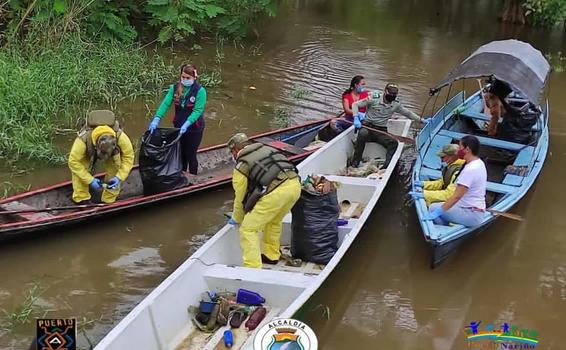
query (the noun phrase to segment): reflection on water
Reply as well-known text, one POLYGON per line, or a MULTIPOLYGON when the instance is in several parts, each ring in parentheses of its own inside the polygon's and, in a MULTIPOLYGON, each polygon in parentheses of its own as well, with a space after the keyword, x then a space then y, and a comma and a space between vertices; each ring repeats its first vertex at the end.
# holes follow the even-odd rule
MULTIPOLYGON (((566 312, 566 246, 564 213, 566 190, 561 184, 566 153, 566 104, 562 97, 566 92, 566 75, 562 73, 551 77, 551 151, 538 183, 513 211, 527 218, 522 223, 500 219, 483 234, 471 240, 435 271, 428 268, 429 251, 422 238, 406 189, 415 152, 407 147, 399 165, 399 177, 393 178, 367 225, 336 270, 308 304, 302 317, 315 329, 322 349, 376 349, 461 349, 465 346, 463 327, 472 320, 513 323, 539 331, 544 349, 561 349, 561 320, 566 312), (330 318, 322 314, 323 306, 329 306, 330 318)), ((566 51, 565 31, 548 32, 500 25, 496 20, 501 3, 488 0, 352 1, 330 0, 294 0, 284 4, 278 17, 269 22, 258 42, 246 43, 246 49, 225 44, 221 88, 210 90, 204 145, 224 142, 237 130, 251 133, 273 128, 275 110, 285 110, 297 122, 325 117, 340 111, 340 96, 354 74, 364 75, 370 88, 380 89, 391 80, 401 85, 400 99, 418 113, 427 100, 427 89, 480 44, 496 39, 515 37, 531 42, 546 52, 566 51)), ((231 210, 232 191, 228 188, 84 225, 62 232, 50 232, 35 240, 0 247, 0 308, 11 310, 22 301, 31 281, 39 279, 48 287, 41 299, 52 317, 74 316, 100 320, 87 333, 95 343, 151 290, 211 236, 225 220, 223 213, 231 210)), ((0 180, 33 184, 34 189, 69 177, 66 167, 38 169, 11 179, 0 173, 0 180)), ((144 105, 138 101, 119 107, 128 134, 135 140, 145 129, 149 120, 144 105)), ((0 348, 21 349, 35 332, 31 324, 18 327, 15 333, 0 333, 0 348)), ((190 59, 200 66, 212 67, 216 47, 204 45, 200 52, 179 47, 175 50, 179 59, 190 59)), ((87 346, 85 338, 80 336, 80 345, 87 346)))

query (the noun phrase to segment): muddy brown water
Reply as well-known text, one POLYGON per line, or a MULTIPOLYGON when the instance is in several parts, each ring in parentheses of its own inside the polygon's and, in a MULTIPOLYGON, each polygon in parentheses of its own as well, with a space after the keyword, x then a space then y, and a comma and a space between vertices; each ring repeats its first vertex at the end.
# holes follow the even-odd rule
MULTIPOLYGON (((406 193, 414 151, 407 149, 399 166, 399 175, 393 178, 363 231, 335 271, 304 308, 303 319, 314 328, 322 349, 464 349, 466 345, 463 329, 470 321, 499 324, 505 322, 539 332, 540 349, 564 349, 563 327, 566 316, 566 243, 565 228, 566 188, 563 184, 566 148, 566 73, 554 73, 549 86, 551 141, 547 162, 535 186, 513 211, 527 218, 523 223, 500 219, 481 235, 468 242, 436 270, 429 270, 429 253, 406 193)), ((235 131, 257 132, 275 127, 274 110, 285 110, 295 123, 323 117, 339 110, 339 95, 354 74, 364 74, 370 88, 381 88, 390 80, 401 85, 401 100, 417 112, 426 102, 428 89, 479 44, 495 39, 514 37, 529 41, 546 52, 566 52, 566 31, 540 31, 501 25, 495 20, 501 4, 496 1, 360 1, 289 1, 278 17, 265 24, 258 41, 247 42, 244 49, 226 41, 221 69, 223 87, 210 90, 205 145, 223 142, 235 131)), ((94 344, 225 222, 223 213, 230 210, 232 192, 225 188, 70 229, 44 233, 40 238, 0 247, 0 308, 10 312, 23 302, 32 281, 39 281, 46 289, 37 302, 53 317, 76 316, 80 322, 89 321, 85 333, 94 344)), ((12 178, 5 169, 0 180, 37 188, 69 178, 66 167, 40 167, 12 178)), ((149 120, 143 103, 123 103, 119 110, 129 134, 135 137, 143 132, 149 120)), ((0 331, 0 349, 23 349, 36 331, 32 323, 16 327, 12 332, 0 331)), ((192 58, 197 64, 215 68, 216 46, 203 44, 203 50, 175 49, 178 58, 192 58)), ((82 333, 78 343, 85 349, 89 343, 82 333)), ((7 325, 5 314, 0 314, 3 326, 7 325)))

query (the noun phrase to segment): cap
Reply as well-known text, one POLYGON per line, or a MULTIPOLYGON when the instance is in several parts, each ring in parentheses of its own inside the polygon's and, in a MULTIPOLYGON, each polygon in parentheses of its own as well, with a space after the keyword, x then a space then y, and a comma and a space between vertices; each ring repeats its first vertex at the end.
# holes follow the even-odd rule
POLYGON ((441 150, 435 154, 437 154, 437 156, 442 157, 450 155, 454 155, 458 152, 459 146, 456 144, 448 144, 444 146, 443 146, 441 150))
POLYGON ((227 145, 230 150, 244 143, 249 141, 249 139, 247 135, 243 133, 237 133, 228 140, 227 145))
POLYGON ((103 154, 112 154, 116 148, 116 137, 113 135, 108 134, 104 134, 99 137, 96 146, 98 151, 103 154))
POLYGON ((399 90, 397 84, 392 83, 388 83, 385 87, 385 92, 390 95, 397 96, 399 90))
POLYGON ((512 91, 512 89, 505 83, 499 80, 495 80, 491 85, 489 89, 489 92, 493 94, 499 98, 501 100, 502 100, 509 95, 512 91))

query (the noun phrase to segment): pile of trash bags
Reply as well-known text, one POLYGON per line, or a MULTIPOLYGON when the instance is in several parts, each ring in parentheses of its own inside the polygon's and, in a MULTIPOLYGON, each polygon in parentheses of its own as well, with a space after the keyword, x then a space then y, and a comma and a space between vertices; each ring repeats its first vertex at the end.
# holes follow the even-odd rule
POLYGON ((340 207, 338 203, 337 194, 338 184, 328 180, 322 176, 309 176, 302 182, 302 189, 300 198, 292 209, 292 233, 291 252, 293 257, 320 264, 327 264, 336 252, 338 248, 338 230, 337 223, 340 213, 340 207))

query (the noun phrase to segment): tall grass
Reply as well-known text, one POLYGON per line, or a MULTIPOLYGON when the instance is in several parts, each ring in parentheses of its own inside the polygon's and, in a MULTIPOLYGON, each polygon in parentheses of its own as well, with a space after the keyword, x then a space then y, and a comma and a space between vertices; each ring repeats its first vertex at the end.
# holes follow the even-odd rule
POLYGON ((94 45, 84 41, 77 35, 68 35, 58 44, 39 49, 24 45, 9 45, 0 52, 0 130, 0 158, 11 160, 34 159, 55 163, 64 162, 63 152, 54 148, 52 140, 56 130, 62 126, 78 129, 89 108, 114 108, 118 102, 125 99, 154 94, 172 76, 174 69, 166 64, 158 55, 151 56, 145 51, 136 47, 109 41, 101 44, 94 45))

